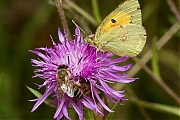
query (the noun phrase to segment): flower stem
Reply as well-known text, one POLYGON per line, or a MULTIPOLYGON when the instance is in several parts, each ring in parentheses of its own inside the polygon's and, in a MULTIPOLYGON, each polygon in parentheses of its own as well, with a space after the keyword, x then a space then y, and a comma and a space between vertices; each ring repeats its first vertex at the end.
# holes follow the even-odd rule
POLYGON ((179 23, 180 23, 180 14, 173 0, 167 0, 168 3, 171 8, 172 11, 176 17, 179 23))
POLYGON ((66 33, 68 40, 71 40, 71 36, 68 26, 65 16, 64 11, 62 5, 62 1, 60 0, 55 0, 56 2, 56 4, 59 14, 62 24, 63 27, 66 33))

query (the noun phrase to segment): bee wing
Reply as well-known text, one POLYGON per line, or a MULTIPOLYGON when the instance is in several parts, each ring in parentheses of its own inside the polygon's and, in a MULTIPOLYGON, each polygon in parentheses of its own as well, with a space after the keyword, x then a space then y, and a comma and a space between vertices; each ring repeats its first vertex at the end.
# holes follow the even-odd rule
POLYGON ((74 97, 74 93, 72 89, 71 89, 65 93, 70 97, 74 97))
POLYGON ((70 88, 72 87, 65 85, 67 84, 62 84, 61 87, 62 91, 68 95, 69 97, 73 97, 74 95, 73 88, 70 88))

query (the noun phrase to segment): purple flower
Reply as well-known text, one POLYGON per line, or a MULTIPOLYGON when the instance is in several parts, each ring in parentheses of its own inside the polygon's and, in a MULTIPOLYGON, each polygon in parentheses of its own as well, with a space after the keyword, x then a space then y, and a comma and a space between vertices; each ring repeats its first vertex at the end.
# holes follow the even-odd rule
MULTIPOLYGON (((93 47, 89 44, 85 42, 77 26, 75 32, 75 39, 72 41, 68 41, 66 37, 61 33, 60 29, 58 29, 58 34, 60 43, 56 44, 52 39, 53 48, 37 48, 29 51, 36 54, 41 58, 31 60, 33 65, 37 67, 34 72, 35 72, 35 77, 39 77, 45 80, 42 85, 36 85, 40 88, 45 86, 46 89, 43 95, 39 98, 33 101, 37 101, 33 108, 31 112, 35 111, 40 104, 42 104, 45 99, 52 94, 54 95, 54 100, 50 103, 57 105, 56 112, 53 117, 59 120, 63 117, 70 119, 67 111, 70 104, 74 108, 78 115, 80 120, 84 119, 83 118, 83 108, 84 106, 103 115, 103 112, 97 104, 98 101, 103 108, 110 112, 115 112, 108 108, 105 104, 101 99, 99 95, 100 92, 104 93, 105 97, 114 103, 118 101, 123 101, 125 96, 122 91, 117 91, 110 87, 107 83, 111 83, 113 84, 117 82, 128 83, 136 80, 136 78, 127 78, 128 74, 124 73, 131 67, 131 64, 124 66, 118 66, 117 64, 121 62, 126 61, 129 57, 123 57, 112 59, 113 54, 100 51, 93 47), (89 91, 90 91, 89 95, 83 94, 81 98, 76 99, 63 92, 59 92, 59 83, 57 82, 56 75, 59 65, 63 65, 67 66, 70 73, 69 79, 74 83, 78 81, 81 83, 82 78, 89 87, 89 91)), ((66 84, 63 83, 61 87, 66 84)), ((68 87, 65 88, 68 89, 68 87)))

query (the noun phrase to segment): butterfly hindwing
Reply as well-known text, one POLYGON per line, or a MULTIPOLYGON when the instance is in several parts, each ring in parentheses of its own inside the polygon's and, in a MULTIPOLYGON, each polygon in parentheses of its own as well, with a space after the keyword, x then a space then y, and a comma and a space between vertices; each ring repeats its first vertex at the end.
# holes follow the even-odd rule
POLYGON ((134 24, 125 24, 127 25, 118 26, 114 27, 102 35, 100 36, 99 40, 106 39, 106 43, 105 41, 103 44, 102 50, 113 53, 119 56, 131 56, 129 57, 135 56, 141 52, 145 44, 146 40, 146 32, 143 26, 134 24))

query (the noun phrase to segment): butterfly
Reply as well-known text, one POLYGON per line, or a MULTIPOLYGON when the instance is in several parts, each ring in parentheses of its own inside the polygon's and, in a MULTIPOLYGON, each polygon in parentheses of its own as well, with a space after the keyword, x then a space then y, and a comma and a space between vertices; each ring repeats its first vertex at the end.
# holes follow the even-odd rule
POLYGON ((146 31, 142 25, 142 21, 141 12, 140 6, 138 0, 126 0, 126 1, 122 3, 105 18, 98 27, 95 33, 95 34, 87 36, 85 39, 85 41, 91 44, 99 50, 110 52, 116 55, 121 56, 128 56, 132 57, 138 55, 142 50, 146 42, 146 40, 147 36, 146 31))

